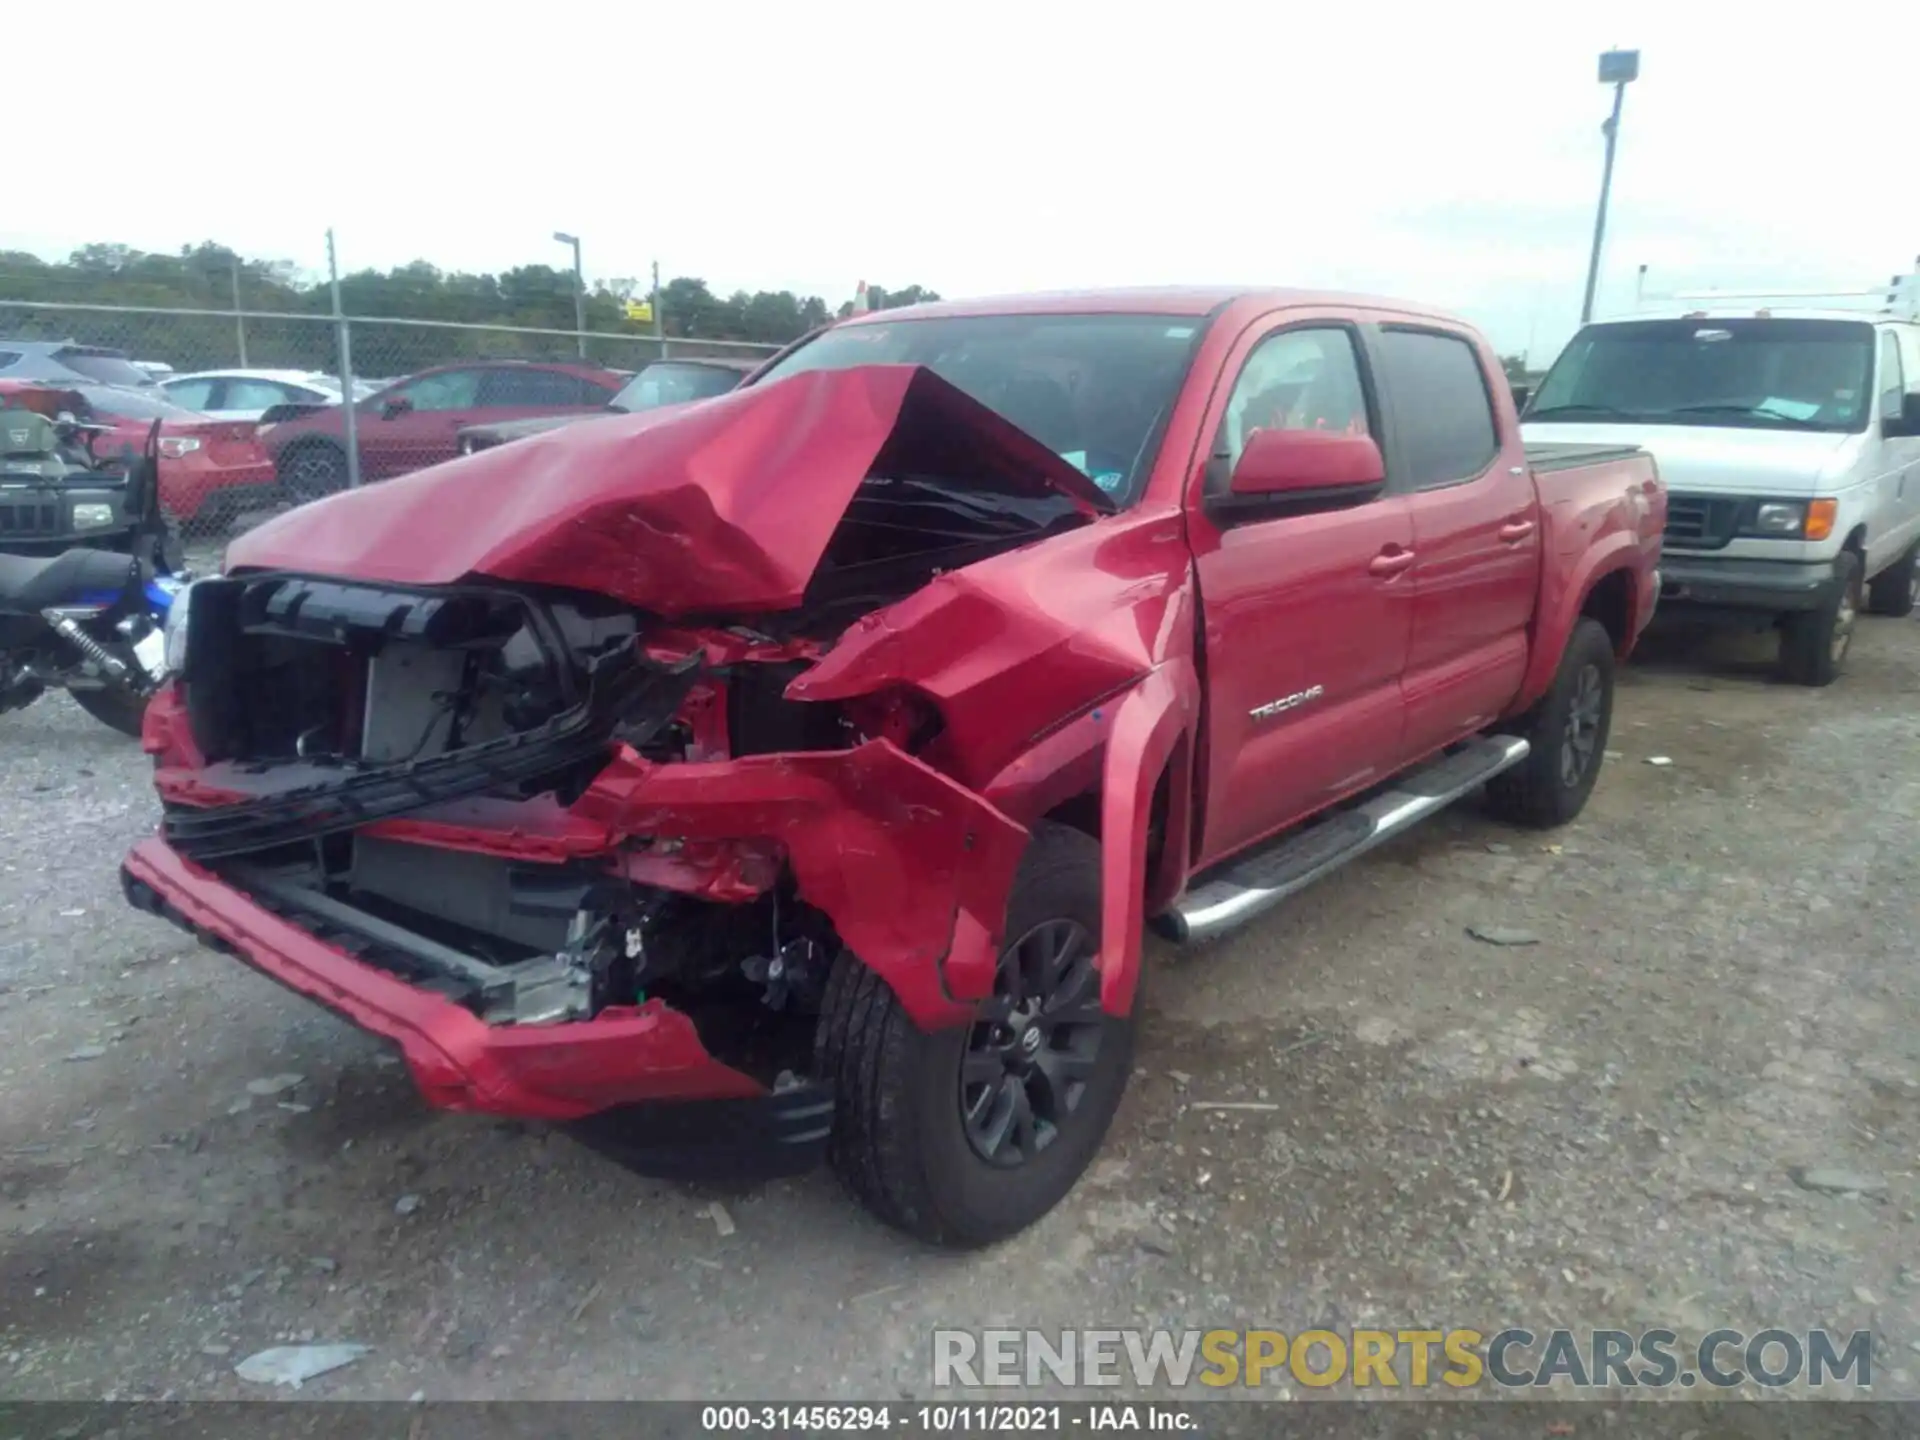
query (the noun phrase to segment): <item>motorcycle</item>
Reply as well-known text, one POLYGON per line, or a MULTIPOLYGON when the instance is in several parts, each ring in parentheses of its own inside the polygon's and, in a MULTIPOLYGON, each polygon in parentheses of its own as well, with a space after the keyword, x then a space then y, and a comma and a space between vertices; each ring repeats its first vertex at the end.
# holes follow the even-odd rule
POLYGON ((117 460, 96 457, 93 444, 109 427, 23 407, 0 409, 0 714, 25 707, 51 687, 65 689, 85 712, 123 735, 139 736, 148 699, 166 676, 166 621, 192 576, 178 565, 158 499, 159 421, 148 431, 142 455, 127 446, 117 460), (68 543, 51 554, 48 536, 68 543))

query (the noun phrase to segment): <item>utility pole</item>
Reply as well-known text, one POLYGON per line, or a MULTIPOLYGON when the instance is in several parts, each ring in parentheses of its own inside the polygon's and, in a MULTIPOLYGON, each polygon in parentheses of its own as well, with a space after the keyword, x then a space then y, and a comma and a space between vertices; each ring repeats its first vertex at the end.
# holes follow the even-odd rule
POLYGON ((578 355, 583 361, 587 355, 587 346, 584 319, 584 298, 585 292, 580 243, 579 237, 562 232, 554 232, 553 240, 572 247, 574 283, 574 302, 578 355))
POLYGON ((230 271, 233 307, 235 314, 239 366, 243 369, 249 367, 244 316, 242 310, 240 284, 240 263, 238 255, 233 253, 230 257, 230 271))
POLYGON ((652 262, 651 275, 650 305, 654 336, 658 344, 657 355, 661 360, 667 358, 667 347, 664 335, 662 306, 660 287, 660 272, 659 261, 652 262))
POLYGON ((330 227, 327 232, 327 250, 330 281, 332 312, 336 327, 340 384, 341 388, 349 489, 360 486, 360 463, 357 440, 357 403, 353 381, 349 325, 343 309, 334 233, 330 227))
POLYGON ((1605 149, 1603 175, 1581 313, 1582 326, 1591 321, 1603 243, 1619 127, 1626 85, 1638 77, 1639 51, 1616 51, 1602 53, 1599 64, 1599 80, 1615 86, 1611 115, 1603 126, 1605 149))

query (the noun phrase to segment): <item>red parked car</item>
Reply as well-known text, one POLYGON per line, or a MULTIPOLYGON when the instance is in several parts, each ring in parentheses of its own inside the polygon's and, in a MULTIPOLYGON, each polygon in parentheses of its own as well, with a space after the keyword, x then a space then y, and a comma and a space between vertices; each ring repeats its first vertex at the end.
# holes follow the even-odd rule
POLYGON ((398 1045, 427 1098, 448 1108, 545 1117, 667 1169, 730 1149, 788 1168, 825 1152, 858 1196, 887 1221, 938 1243, 979 1244, 1023 1228, 1061 1200, 1097 1152, 1128 1078, 1145 923, 1187 940, 1221 933, 1472 791, 1513 823, 1549 828, 1582 811, 1606 753, 1615 671, 1654 610, 1666 496, 1651 458, 1629 447, 1525 447, 1496 352, 1469 326, 1423 307, 1333 294, 1182 289, 935 304, 855 318, 794 349, 726 397, 568 428, 280 516, 233 544, 227 575, 193 585, 171 638, 184 669, 146 718, 165 822, 124 861, 127 897, 398 1045))
MULTIPOLYGON (((458 431, 473 424, 602 411, 631 376, 584 362, 486 360, 426 370, 385 387, 357 404, 355 414, 362 480, 382 480, 456 457, 458 431)), ((299 502, 340 491, 348 482, 344 407, 329 406, 290 420, 260 424, 256 432, 272 459, 281 487, 299 502)))
POLYGON ((268 503, 276 496, 273 464, 257 441, 251 422, 219 421, 170 403, 156 387, 140 390, 119 386, 79 383, 64 388, 85 400, 85 411, 74 418, 112 426, 116 434, 96 442, 99 454, 113 454, 124 443, 139 452, 155 419, 162 421, 158 484, 161 507, 170 519, 190 527, 222 524, 253 501, 268 503))

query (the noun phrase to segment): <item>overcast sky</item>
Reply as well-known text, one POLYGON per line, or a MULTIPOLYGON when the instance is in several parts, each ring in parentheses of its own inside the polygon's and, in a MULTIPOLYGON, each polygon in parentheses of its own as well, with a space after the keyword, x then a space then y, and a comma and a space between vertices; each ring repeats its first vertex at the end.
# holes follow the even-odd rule
POLYGON ((94 0, 83 56, 9 67, 9 113, 58 117, 30 154, 42 178, 0 200, 0 246, 56 256, 93 239, 167 250, 205 238, 320 270, 330 224, 347 268, 427 259, 448 270, 564 261, 554 229, 582 235, 588 278, 691 273, 719 290, 791 288, 839 302, 861 278, 961 295, 1085 285, 1209 281, 1338 286, 1414 297, 1465 312, 1507 349, 1547 360, 1578 318, 1610 93, 1594 77, 1599 50, 1641 48, 1643 77, 1627 91, 1599 310, 1631 308, 1640 263, 1651 295, 1691 286, 1860 289, 1912 264, 1920 245, 1913 60, 1919 24, 1905 5, 1832 3, 1780 12, 1701 0, 1591 4, 1172 4, 894 0, 890 3, 456 5, 444 0, 179 7, 94 0))

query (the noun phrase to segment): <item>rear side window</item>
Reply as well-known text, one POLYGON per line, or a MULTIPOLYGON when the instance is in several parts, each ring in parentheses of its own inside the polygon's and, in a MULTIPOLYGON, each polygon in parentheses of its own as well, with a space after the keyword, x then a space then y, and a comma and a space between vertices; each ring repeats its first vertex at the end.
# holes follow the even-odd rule
POLYGON ((487 407, 570 407, 592 402, 582 400, 582 383, 579 378, 563 372, 539 369, 502 368, 488 373, 481 404, 487 407))
POLYGON ((21 352, 0 350, 0 369, 4 369, 18 363, 22 357, 21 352))
POLYGON ((1492 402, 1476 348, 1459 337, 1423 331, 1386 329, 1377 337, 1381 379, 1388 394, 1410 485, 1419 490, 1475 479, 1489 467, 1499 448, 1492 402))
POLYGON ((68 369, 100 384, 133 387, 153 386, 153 376, 115 351, 75 347, 60 350, 54 358, 68 369))
POLYGON ((210 409, 213 395, 217 383, 214 379, 201 378, 168 382, 164 387, 168 399, 174 403, 193 410, 204 411, 210 409))

